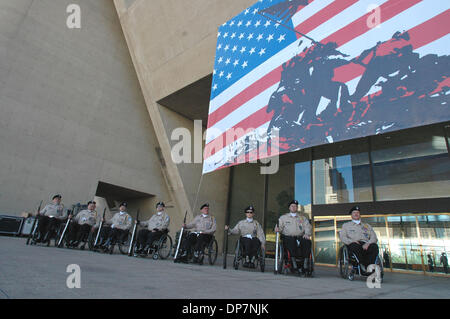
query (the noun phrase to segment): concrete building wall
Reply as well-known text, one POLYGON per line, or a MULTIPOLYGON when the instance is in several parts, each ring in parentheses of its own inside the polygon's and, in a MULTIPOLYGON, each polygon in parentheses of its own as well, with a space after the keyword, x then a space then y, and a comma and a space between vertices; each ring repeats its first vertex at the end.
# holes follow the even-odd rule
POLYGON ((154 202, 162 199, 170 205, 170 197, 157 152, 158 142, 148 114, 143 96, 113 2, 109 0, 76 0, 81 9, 81 29, 68 29, 66 25, 68 0, 0 0, 0 213, 16 215, 36 208, 40 200, 49 201, 53 193, 61 193, 66 206, 78 202, 82 203, 93 198, 99 181, 154 195, 154 199, 145 205, 154 210, 154 202))
POLYGON ((229 169, 205 175, 201 180, 201 164, 174 164, 171 157, 171 149, 174 143, 169 139, 174 128, 183 127, 193 133, 193 121, 186 118, 158 104, 158 101, 212 73, 214 60, 218 26, 253 4, 255 0, 202 0, 188 1, 166 0, 137 0, 133 1, 115 0, 114 1, 145 99, 149 113, 161 147, 161 153, 167 167, 166 172, 169 188, 176 201, 179 220, 183 217, 184 211, 188 210, 188 220, 198 213, 199 203, 208 202, 212 205, 211 211, 217 218, 219 230, 216 234, 220 247, 225 218, 229 183, 229 169), (193 205, 201 182, 197 204, 193 205))

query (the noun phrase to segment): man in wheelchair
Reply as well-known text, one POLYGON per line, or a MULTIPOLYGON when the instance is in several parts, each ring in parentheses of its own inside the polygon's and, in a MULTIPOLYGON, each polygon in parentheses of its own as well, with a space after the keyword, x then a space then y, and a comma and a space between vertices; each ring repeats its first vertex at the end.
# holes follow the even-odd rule
POLYGON ((156 205, 157 212, 147 221, 140 222, 136 221, 139 225, 146 227, 146 229, 141 229, 138 234, 137 238, 136 249, 135 254, 146 254, 154 241, 159 240, 165 231, 166 233, 169 226, 170 221, 170 217, 164 212, 165 204, 162 202, 158 202, 156 205))
POLYGON ((280 232, 284 248, 286 252, 286 257, 290 258, 291 270, 301 275, 305 275, 306 273, 304 266, 306 258, 310 258, 312 242, 311 243, 312 227, 307 218, 298 214, 298 200, 292 200, 289 205, 289 212, 279 218, 279 225, 275 228, 275 232, 280 232))
POLYGON ((262 227, 258 221, 254 220, 254 216, 255 214, 253 206, 250 206, 245 209, 246 219, 239 221, 235 227, 230 230, 229 226, 225 224, 225 229, 230 231, 229 234, 233 235, 240 234, 240 239, 239 239, 243 249, 242 249, 245 260, 243 266, 250 268, 255 268, 255 263, 258 253, 259 248, 262 247, 264 250, 265 242, 265 236, 262 227))
POLYGON ((179 260, 186 263, 188 258, 188 252, 192 247, 194 251, 193 256, 193 262, 196 263, 202 264, 204 259, 203 253, 206 246, 211 241, 216 230, 216 219, 212 216, 209 215, 209 204, 206 203, 202 205, 200 209, 201 213, 195 217, 191 223, 187 224, 183 224, 184 229, 193 229, 186 239, 182 241, 182 253, 179 260))
POLYGON ((83 250, 88 240, 89 233, 93 230, 93 226, 98 222, 97 218, 96 205, 96 201, 89 201, 87 204, 87 209, 80 211, 74 218, 71 214, 68 218, 73 218, 71 223, 69 224, 67 232, 68 232, 67 236, 68 247, 74 248, 79 246, 80 242, 83 242, 83 245, 79 248, 83 250))
POLYGON ((119 241, 124 242, 127 237, 132 224, 132 217, 126 212, 127 206, 127 202, 120 203, 119 211, 114 215, 112 219, 103 222, 106 226, 102 227, 100 234, 101 239, 101 243, 98 245, 104 250, 108 250, 111 245, 115 245, 119 241))
POLYGON ((368 224, 361 222, 360 209, 358 206, 353 206, 349 212, 353 220, 344 224, 343 225, 339 235, 342 242, 348 247, 350 255, 354 254, 359 262, 363 274, 366 274, 367 267, 371 264, 375 264, 379 251, 377 243, 378 239, 372 227, 368 224))
POLYGON ((51 237, 55 235, 57 229, 60 225, 62 221, 66 219, 66 212, 64 212, 64 206, 61 202, 62 196, 58 194, 53 196, 52 203, 47 204, 40 212, 38 219, 38 228, 37 230, 38 234, 36 242, 40 242, 44 243, 49 241, 51 237))

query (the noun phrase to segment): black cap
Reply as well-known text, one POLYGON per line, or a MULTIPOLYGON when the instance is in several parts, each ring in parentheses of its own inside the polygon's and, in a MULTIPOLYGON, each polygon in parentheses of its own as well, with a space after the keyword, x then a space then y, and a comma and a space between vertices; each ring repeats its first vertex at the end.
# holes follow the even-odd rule
POLYGON ((62 196, 59 194, 55 195, 54 195, 52 199, 52 200, 56 198, 60 198, 61 200, 62 196))
POLYGON ((255 211, 254 206, 251 205, 247 207, 244 212, 247 213, 247 211, 251 210, 254 214, 255 211))
POLYGON ((350 209, 349 214, 352 214, 353 211, 356 210, 360 212, 361 212, 361 210, 359 206, 354 206, 350 209))
POLYGON ((210 204, 206 203, 202 205, 200 209, 201 210, 205 207, 209 207, 209 205, 210 204))
POLYGON ((292 200, 289 204, 288 207, 290 207, 290 205, 294 204, 298 205, 300 203, 296 200, 292 200))
POLYGON ((156 207, 161 206, 165 207, 165 206, 164 202, 160 201, 162 202, 158 202, 156 205, 156 207))
POLYGON ((90 201, 86 204, 88 205, 92 204, 96 204, 96 202, 94 201, 90 201))
POLYGON ((122 202, 119 207, 122 206, 127 207, 127 203, 126 202, 122 202))

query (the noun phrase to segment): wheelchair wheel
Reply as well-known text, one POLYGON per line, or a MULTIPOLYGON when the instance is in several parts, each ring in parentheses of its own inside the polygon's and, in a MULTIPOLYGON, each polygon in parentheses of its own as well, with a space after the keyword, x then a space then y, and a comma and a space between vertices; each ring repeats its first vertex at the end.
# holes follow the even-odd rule
POLYGON ((208 256, 209 264, 213 266, 217 259, 218 249, 218 244, 216 239, 214 238, 213 238, 208 247, 208 256))
POLYGON ((346 246, 342 246, 339 251, 338 258, 338 270, 341 277, 345 279, 348 279, 353 280, 348 277, 352 274, 352 268, 353 268, 350 261, 349 252, 347 247, 346 246))
POLYGON ((307 277, 313 277, 314 275, 314 257, 312 251, 309 257, 310 258, 305 259, 304 263, 305 275, 307 277))
MULTIPOLYGON (((121 254, 125 255, 128 254, 128 251, 131 239, 131 234, 129 231, 124 241, 120 240, 117 243, 117 245, 121 254)), ((112 247, 113 249, 113 246, 112 247)))
POLYGON ((259 250, 258 261, 261 272, 264 272, 265 270, 265 250, 261 248, 259 250))
POLYGON ((384 270, 383 261, 381 257, 380 259, 380 255, 378 255, 376 261, 376 263, 374 263, 380 267, 380 283, 383 283, 384 275, 384 270))
POLYGON ((239 265, 241 261, 242 257, 242 254, 240 246, 240 239, 239 239, 236 241, 235 254, 233 262, 233 266, 235 270, 237 270, 239 269, 239 265))
POLYGON ((156 255, 163 260, 168 258, 171 254, 172 247, 173 243, 172 242, 172 238, 168 235, 164 235, 159 239, 157 250, 154 256, 156 255))
POLYGON ((94 232, 90 231, 88 236, 87 241, 88 248, 91 252, 94 248, 94 246, 96 234, 95 230, 94 232))

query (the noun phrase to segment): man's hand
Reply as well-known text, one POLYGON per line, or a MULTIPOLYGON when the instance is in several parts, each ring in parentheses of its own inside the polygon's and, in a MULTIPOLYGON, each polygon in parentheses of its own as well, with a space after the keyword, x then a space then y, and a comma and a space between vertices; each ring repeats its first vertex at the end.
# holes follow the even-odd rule
POLYGON ((311 237, 307 235, 304 235, 303 238, 309 240, 311 239, 311 237))
POLYGON ((227 225, 225 225, 225 230, 228 230, 229 228, 229 226, 227 225))
POLYGON ((186 224, 184 222, 182 225, 183 228, 186 228, 186 224))
POLYGON ((364 250, 367 250, 369 248, 370 244, 368 243, 367 243, 362 246, 364 250))
POLYGON ((275 232, 279 232, 279 227, 277 225, 275 228, 275 232))

